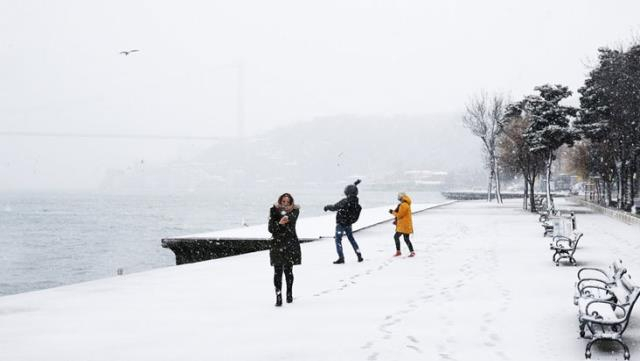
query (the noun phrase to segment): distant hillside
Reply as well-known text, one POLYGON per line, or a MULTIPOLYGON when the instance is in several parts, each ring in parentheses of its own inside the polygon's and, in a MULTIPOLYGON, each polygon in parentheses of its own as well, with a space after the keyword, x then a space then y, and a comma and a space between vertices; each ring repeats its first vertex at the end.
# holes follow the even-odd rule
POLYGON ((460 115, 449 115, 375 117, 355 116, 335 116, 275 129, 260 136, 242 140, 232 139, 219 141, 189 162, 173 163, 159 169, 146 169, 144 174, 117 175, 105 183, 109 187, 150 187, 187 188, 201 190, 228 185, 248 186, 264 183, 294 183, 339 182, 359 176, 367 179, 369 183, 391 179, 407 170, 454 171, 481 168, 480 142, 461 126, 460 115))

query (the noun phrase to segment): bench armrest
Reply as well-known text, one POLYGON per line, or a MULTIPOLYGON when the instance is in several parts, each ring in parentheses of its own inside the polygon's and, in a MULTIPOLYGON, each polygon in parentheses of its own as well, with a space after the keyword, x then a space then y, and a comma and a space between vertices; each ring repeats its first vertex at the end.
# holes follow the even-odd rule
POLYGON ((596 290, 598 290, 602 292, 607 299, 614 297, 615 297, 615 294, 609 289, 605 287, 594 285, 586 285, 581 288, 578 288, 579 294, 580 292, 580 297, 590 297, 588 298, 594 297, 595 299, 594 292, 596 290))
POLYGON ((596 278, 584 278, 579 280, 576 284, 576 288, 581 289, 582 289, 589 286, 593 286, 606 287, 606 286, 611 284, 611 282, 596 278))
POLYGON ((593 271, 599 273, 603 275, 605 279, 608 279, 609 277, 607 273, 603 270, 598 268, 588 267, 584 267, 579 270, 577 274, 578 279, 582 279, 583 277, 580 275, 584 272, 593 271))
POLYGON ((571 242, 574 241, 570 238, 565 236, 559 235, 557 235, 552 238, 552 241, 556 242, 559 241, 567 241, 571 242))
POLYGON ((600 324, 618 324, 622 322, 626 319, 627 314, 627 310, 623 306, 618 304, 614 302, 601 300, 594 300, 587 303, 585 309, 585 314, 579 316, 581 320, 582 320, 600 324), (611 307, 613 311, 612 314, 615 315, 615 319, 611 318, 606 319, 602 316, 596 311, 589 312, 592 305, 595 306, 599 304, 605 304, 611 307), (616 309, 620 309, 622 313, 621 317, 615 314, 616 309))
POLYGON ((572 249, 574 246, 574 242, 573 242, 569 239, 558 239, 554 241, 552 241, 551 246, 553 247, 565 249, 572 249))

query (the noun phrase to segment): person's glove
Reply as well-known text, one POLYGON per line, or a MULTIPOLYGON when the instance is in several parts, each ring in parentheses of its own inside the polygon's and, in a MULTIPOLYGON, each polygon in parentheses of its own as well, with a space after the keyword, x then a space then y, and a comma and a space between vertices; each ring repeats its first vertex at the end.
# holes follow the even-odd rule
POLYGON ((327 205, 326 207, 325 205, 323 209, 325 212, 329 210, 329 206, 327 205))

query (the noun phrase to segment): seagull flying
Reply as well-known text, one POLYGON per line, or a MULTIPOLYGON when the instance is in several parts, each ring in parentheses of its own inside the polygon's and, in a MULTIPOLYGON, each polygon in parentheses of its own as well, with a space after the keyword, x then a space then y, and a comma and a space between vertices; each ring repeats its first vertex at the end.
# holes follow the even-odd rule
POLYGON ((122 51, 118 54, 122 54, 126 56, 127 56, 131 53, 138 52, 140 51, 137 49, 132 49, 130 50, 122 51))

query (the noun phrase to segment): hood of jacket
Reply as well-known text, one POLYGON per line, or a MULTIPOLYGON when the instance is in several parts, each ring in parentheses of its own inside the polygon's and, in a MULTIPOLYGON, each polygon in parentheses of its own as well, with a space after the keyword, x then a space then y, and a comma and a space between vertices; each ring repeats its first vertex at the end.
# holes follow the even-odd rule
POLYGON ((406 194, 405 193, 401 193, 400 192, 399 197, 401 201, 401 202, 405 202, 411 205, 412 201, 410 197, 406 194))

